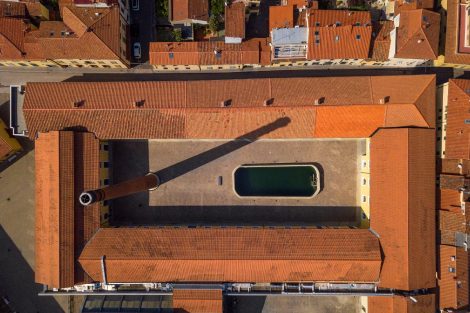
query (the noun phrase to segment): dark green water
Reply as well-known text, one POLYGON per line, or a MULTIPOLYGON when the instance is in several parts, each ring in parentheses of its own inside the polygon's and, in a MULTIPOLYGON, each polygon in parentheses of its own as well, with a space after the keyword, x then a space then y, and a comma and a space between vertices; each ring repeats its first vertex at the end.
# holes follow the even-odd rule
POLYGON ((235 172, 234 176, 235 184, 235 190, 239 196, 279 197, 309 197, 314 195, 317 187, 312 183, 319 178, 315 178, 316 172, 313 167, 308 165, 302 166, 269 166, 263 167, 246 165, 239 167, 235 172))

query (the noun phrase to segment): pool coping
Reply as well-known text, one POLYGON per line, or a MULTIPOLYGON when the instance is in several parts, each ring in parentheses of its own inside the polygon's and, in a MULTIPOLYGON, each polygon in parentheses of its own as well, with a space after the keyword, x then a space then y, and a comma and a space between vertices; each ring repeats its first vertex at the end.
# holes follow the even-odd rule
POLYGON ((244 199, 267 199, 265 198, 274 199, 290 199, 294 200, 303 199, 303 200, 307 199, 311 199, 317 196, 321 190, 321 183, 320 172, 318 168, 315 164, 311 163, 272 163, 264 164, 242 164, 236 167, 232 172, 232 189, 237 198, 244 199), (295 197, 277 196, 240 196, 237 192, 235 188, 235 173, 239 168, 244 167, 300 167, 303 166, 311 166, 314 170, 317 176, 317 187, 315 191, 312 196, 306 197, 301 197, 293 196, 295 197))

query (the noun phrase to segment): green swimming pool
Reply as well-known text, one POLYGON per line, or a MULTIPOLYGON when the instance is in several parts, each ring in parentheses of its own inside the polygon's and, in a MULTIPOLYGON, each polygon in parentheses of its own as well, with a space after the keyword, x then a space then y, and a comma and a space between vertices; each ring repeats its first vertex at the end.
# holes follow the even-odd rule
POLYGON ((243 165, 237 168, 234 173, 234 186, 236 194, 241 197, 312 197, 318 194, 320 190, 320 183, 319 171, 314 165, 306 164, 302 164, 282 165, 275 164, 271 165, 243 165))

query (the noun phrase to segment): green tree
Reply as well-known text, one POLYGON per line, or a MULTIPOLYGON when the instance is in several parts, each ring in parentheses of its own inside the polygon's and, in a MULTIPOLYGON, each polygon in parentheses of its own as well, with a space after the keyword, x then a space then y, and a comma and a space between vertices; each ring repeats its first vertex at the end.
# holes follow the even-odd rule
POLYGON ((209 30, 213 33, 215 33, 219 31, 221 25, 218 17, 214 15, 211 15, 211 16, 208 23, 209 30))
POLYGON ((174 28, 172 35, 173 33, 173 40, 177 42, 181 42, 183 40, 182 35, 182 30, 179 28, 175 29, 174 28))

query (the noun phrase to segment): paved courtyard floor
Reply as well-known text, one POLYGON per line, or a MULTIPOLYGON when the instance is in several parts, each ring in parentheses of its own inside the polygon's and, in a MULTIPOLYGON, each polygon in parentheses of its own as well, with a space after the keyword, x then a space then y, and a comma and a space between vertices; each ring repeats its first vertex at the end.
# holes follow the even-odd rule
POLYGON ((113 202, 113 213, 114 223, 119 225, 134 224, 141 224, 248 225, 356 225, 359 213, 358 187, 359 181, 358 177, 359 159, 365 145, 365 140, 262 140, 254 142, 238 141, 114 141, 112 145, 112 167, 114 183, 151 172, 157 172, 163 183, 157 190, 119 199, 113 202), (262 164, 265 163, 315 163, 320 170, 321 174, 322 190, 315 198, 241 198, 234 192, 233 173, 238 166, 245 164, 262 164))
POLYGON ((352 296, 268 296, 264 297, 252 296, 246 296, 242 297, 230 297, 226 303, 229 308, 225 311, 233 313, 283 313, 287 312, 304 313, 361 313, 361 308, 360 297, 352 296))

